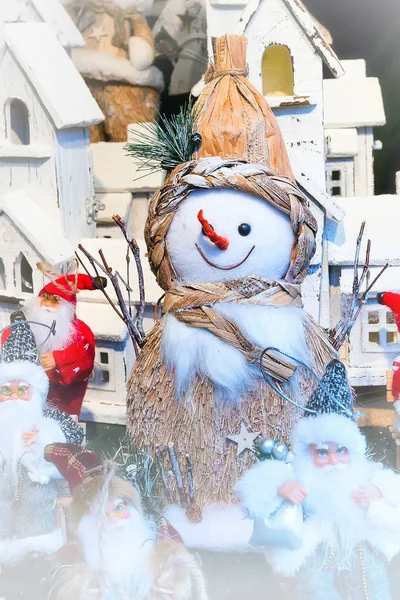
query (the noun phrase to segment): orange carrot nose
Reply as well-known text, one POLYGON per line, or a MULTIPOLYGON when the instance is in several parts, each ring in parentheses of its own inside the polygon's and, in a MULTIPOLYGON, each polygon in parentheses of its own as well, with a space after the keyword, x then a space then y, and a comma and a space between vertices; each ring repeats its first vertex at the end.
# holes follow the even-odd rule
POLYGON ((207 220, 203 217, 203 210, 200 210, 197 217, 203 228, 203 232, 210 240, 212 242, 221 250, 226 250, 229 245, 228 239, 217 234, 207 220))

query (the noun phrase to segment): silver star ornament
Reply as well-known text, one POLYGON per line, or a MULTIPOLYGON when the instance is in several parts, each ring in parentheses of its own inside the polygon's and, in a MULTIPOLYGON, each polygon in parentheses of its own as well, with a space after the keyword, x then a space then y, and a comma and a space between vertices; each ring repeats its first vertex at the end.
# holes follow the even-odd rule
POLYGON ((226 438, 231 441, 237 444, 237 457, 239 457, 246 449, 251 451, 253 450, 254 440, 258 438, 261 434, 261 432, 254 432, 248 431, 246 426, 242 421, 241 428, 239 434, 226 435, 226 438))

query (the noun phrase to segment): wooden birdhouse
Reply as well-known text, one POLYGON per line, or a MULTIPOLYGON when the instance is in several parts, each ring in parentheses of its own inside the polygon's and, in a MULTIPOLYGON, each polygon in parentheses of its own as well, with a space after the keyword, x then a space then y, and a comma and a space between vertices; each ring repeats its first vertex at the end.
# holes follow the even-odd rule
POLYGON ((0 258, 0 286, 3 299, 1 315, 7 320, 7 315, 21 300, 37 292, 43 284, 42 276, 36 271, 36 262, 44 260, 56 266, 62 265, 73 256, 73 247, 82 237, 94 234, 93 211, 94 192, 91 155, 87 126, 102 120, 102 114, 68 55, 49 26, 44 23, 10 23, 3 25, 0 49, 0 77, 5 84, 0 89, 1 122, 0 136, 0 237, 3 243, 0 258))
POLYGON ((16 23, 3 26, 0 54, 0 77, 8 83, 0 88, 0 102, 4 121, 0 134, 0 194, 23 189, 60 229, 72 244, 76 244, 81 237, 91 235, 93 225, 89 224, 94 195, 91 154, 89 147, 88 126, 102 120, 103 116, 75 67, 51 30, 46 24, 32 23, 16 23))

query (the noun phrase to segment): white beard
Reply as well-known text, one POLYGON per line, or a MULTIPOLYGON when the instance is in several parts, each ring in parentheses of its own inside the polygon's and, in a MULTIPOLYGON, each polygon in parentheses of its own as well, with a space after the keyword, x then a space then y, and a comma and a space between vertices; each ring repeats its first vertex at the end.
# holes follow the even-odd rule
POLYGON ((146 563, 154 545, 155 533, 146 518, 131 506, 131 518, 121 520, 114 524, 105 523, 103 531, 100 531, 100 516, 97 512, 86 515, 81 519, 78 530, 78 536, 81 543, 86 563, 89 569, 106 575, 106 588, 109 592, 103 600, 113 600, 120 597, 135 598, 135 600, 144 600, 151 589, 151 577, 146 563))
MULTIPOLYGON (((50 327, 55 320, 56 326, 55 335, 51 335, 45 344, 38 349, 39 355, 52 352, 55 350, 61 350, 67 347, 73 336, 74 332, 74 327, 73 322, 75 315, 74 307, 71 303, 62 299, 56 308, 40 307, 40 297, 35 297, 30 300, 24 305, 23 310, 27 320, 40 322, 50 327)), ((49 333, 48 328, 37 325, 30 325, 38 346, 43 343, 49 333)))
MULTIPOLYGON (((24 464, 24 458, 27 448, 22 439, 22 434, 39 428, 40 422, 43 418, 42 413, 42 403, 40 395, 32 391, 31 399, 29 401, 13 400, 7 401, 0 403, 0 421, 1 425, 0 446, 0 460, 2 464, 2 484, 7 483, 15 489, 18 483, 18 464, 21 460, 24 464)), ((38 457, 34 456, 35 452, 30 452, 29 455, 34 463, 38 457)), ((27 466, 31 461, 27 461, 27 466)))
POLYGON ((333 528, 333 536, 327 541, 334 552, 335 565, 339 569, 349 567, 356 543, 365 539, 367 523, 365 509, 357 506, 351 496, 355 491, 369 483, 371 474, 371 468, 366 458, 352 458, 348 465, 330 466, 322 469, 314 466, 309 456, 301 457, 297 456, 293 464, 297 481, 305 488, 308 494, 303 504, 307 514, 314 519, 325 525, 330 524, 333 528))
MULTIPOLYGON (((177 398, 189 391, 196 375, 209 378, 214 384, 220 397, 233 401, 238 401, 240 397, 254 387, 261 376, 258 367, 249 364, 239 351, 221 341, 215 336, 207 331, 189 327, 179 321, 172 315, 167 315, 162 342, 163 357, 170 369, 174 371, 177 398)), ((262 348, 276 347, 311 366, 309 352, 307 347, 304 324, 307 317, 303 309, 288 307, 279 308, 228 303, 214 304, 213 309, 236 323, 247 338, 262 348)))

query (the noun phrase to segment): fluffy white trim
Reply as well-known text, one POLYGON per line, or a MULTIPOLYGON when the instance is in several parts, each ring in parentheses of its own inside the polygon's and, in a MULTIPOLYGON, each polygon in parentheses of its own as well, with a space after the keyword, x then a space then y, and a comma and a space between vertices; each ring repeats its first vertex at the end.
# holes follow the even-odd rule
POLYGON ((307 452, 310 444, 321 445, 328 442, 332 442, 342 446, 347 447, 352 457, 361 458, 364 456, 366 449, 366 442, 364 437, 356 423, 344 416, 332 413, 311 417, 302 417, 294 427, 291 436, 291 448, 295 455, 301 455, 307 452))
POLYGON ((248 543, 251 537, 253 529, 253 521, 247 517, 239 505, 214 504, 205 507, 202 512, 202 522, 196 523, 189 521, 183 509, 175 505, 168 506, 164 514, 171 524, 180 534, 185 545, 190 548, 203 548, 211 550, 247 550, 251 549, 248 543))
MULTIPOLYGON (((214 384, 221 396, 238 402, 241 396, 257 385, 261 376, 257 367, 248 363, 242 353, 220 340, 208 331, 189 327, 179 321, 169 313, 166 318, 162 342, 163 355, 170 369, 174 371, 176 391, 178 397, 188 390, 196 375, 209 378, 214 384)), ((302 309, 288 307, 276 308, 234 303, 220 303, 213 306, 214 310, 235 322, 248 339, 262 348, 270 346, 277 347, 310 365, 310 359, 306 341, 304 324, 307 317, 302 309)), ((290 393, 295 396, 297 392, 293 388, 290 393)))
POLYGON ((82 75, 107 82, 126 82, 138 86, 147 86, 162 92, 164 85, 163 75, 159 69, 153 66, 145 70, 137 70, 128 59, 121 57, 115 57, 108 54, 83 48, 77 48, 72 50, 72 56, 74 64, 82 75))
POLYGON ((44 403, 47 396, 49 385, 49 381, 45 371, 40 365, 37 365, 29 361, 16 361, 9 363, 0 363, 0 384, 10 380, 23 380, 39 392, 44 403))
POLYGON ((314 553, 321 542, 328 540, 332 532, 329 525, 325 525, 318 521, 310 520, 304 524, 303 535, 302 539, 303 543, 300 549, 294 551, 282 548, 275 548, 265 551, 266 557, 274 572, 279 573, 287 577, 293 577, 308 558, 314 553))
POLYGON ((400 475, 393 472, 393 471, 386 469, 376 469, 373 474, 371 481, 372 484, 379 488, 385 501, 391 504, 395 507, 400 508, 400 475))
POLYGON ((50 555, 56 552, 63 544, 63 538, 61 529, 56 529, 52 532, 47 534, 18 539, 11 539, 0 542, 0 564, 5 564, 19 561, 30 552, 38 552, 50 555))
POLYGON ((279 487, 286 481, 294 479, 294 473, 292 468, 288 465, 280 461, 270 460, 261 461, 248 470, 237 483, 234 488, 234 492, 240 499, 242 504, 247 510, 252 518, 264 518, 276 510, 283 500, 278 494, 279 487))

